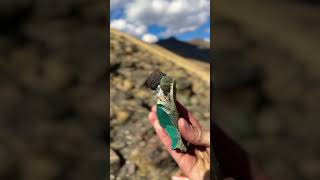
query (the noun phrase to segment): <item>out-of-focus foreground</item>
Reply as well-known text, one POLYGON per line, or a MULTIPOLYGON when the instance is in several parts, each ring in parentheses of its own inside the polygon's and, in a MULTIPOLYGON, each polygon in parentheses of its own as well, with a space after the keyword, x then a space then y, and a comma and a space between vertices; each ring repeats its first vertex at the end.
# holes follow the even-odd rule
POLYGON ((0 38, 0 134, 0 179, 51 180, 60 179, 76 180, 103 179, 107 174, 106 166, 107 157, 106 121, 107 87, 106 83, 107 71, 107 42, 105 25, 106 21, 105 15, 106 9, 104 1, 91 1, 65 0, 61 1, 25 0, 2 0, 0 4, 0 17, 1 21, 0 38))
POLYGON ((319 109, 320 95, 320 41, 319 30, 320 7, 313 3, 307 3, 307 1, 285 1, 249 0, 239 1, 223 0, 215 2, 214 15, 214 57, 217 81, 217 90, 214 103, 216 110, 215 116, 219 124, 249 152, 262 166, 272 179, 290 179, 294 180, 303 179, 315 180, 320 179, 320 146, 319 142, 320 134, 318 129, 320 113, 319 109))

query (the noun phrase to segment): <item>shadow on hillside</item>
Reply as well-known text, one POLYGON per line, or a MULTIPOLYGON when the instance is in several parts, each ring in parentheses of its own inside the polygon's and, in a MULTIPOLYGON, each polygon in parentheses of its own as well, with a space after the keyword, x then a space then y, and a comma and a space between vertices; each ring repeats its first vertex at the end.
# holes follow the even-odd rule
POLYGON ((177 54, 186 58, 189 58, 202 61, 208 63, 210 60, 210 49, 196 45, 190 44, 192 43, 184 42, 180 41, 173 37, 167 39, 158 41, 157 44, 177 54))

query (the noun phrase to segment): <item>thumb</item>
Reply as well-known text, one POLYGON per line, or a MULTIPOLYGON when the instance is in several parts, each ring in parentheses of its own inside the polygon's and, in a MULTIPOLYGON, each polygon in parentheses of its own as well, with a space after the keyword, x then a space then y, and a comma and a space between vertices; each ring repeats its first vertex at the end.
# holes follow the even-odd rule
POLYGON ((208 147, 210 147, 210 132, 204 130, 198 127, 194 127, 190 124, 183 118, 180 118, 178 122, 179 129, 181 134, 184 139, 192 144, 196 145, 200 145, 208 147))

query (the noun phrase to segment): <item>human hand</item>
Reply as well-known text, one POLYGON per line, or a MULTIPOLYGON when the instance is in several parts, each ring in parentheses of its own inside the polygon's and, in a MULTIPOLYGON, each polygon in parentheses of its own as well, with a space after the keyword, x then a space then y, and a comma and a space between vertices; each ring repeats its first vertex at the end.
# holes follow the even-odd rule
MULTIPOLYGON (((179 129, 181 134, 184 139, 192 144, 186 153, 182 153, 171 149, 171 140, 159 123, 156 113, 156 107, 153 106, 148 117, 156 132, 162 142, 165 146, 167 150, 176 162, 185 175, 186 175, 192 180, 198 180, 210 179, 210 132, 203 130, 196 118, 182 105, 178 102, 176 102, 177 108, 181 117, 178 122, 179 129)), ((216 148, 216 156, 217 156, 223 172, 226 178, 223 180, 235 180, 233 179, 242 180, 242 179, 249 180, 269 180, 270 178, 265 175, 263 171, 254 160, 250 158, 244 150, 220 128, 213 122, 213 132, 215 137, 214 144, 216 148)))
POLYGON ((153 126, 157 134, 167 150, 183 172, 187 176, 192 180, 203 180, 210 179, 210 132, 203 129, 196 118, 189 112, 178 101, 176 104, 181 117, 178 122, 178 127, 183 139, 190 143, 191 143, 186 153, 182 153, 171 149, 171 140, 164 130, 160 125, 156 113, 156 108, 157 107, 153 106, 150 113, 148 117, 150 122, 153 126))

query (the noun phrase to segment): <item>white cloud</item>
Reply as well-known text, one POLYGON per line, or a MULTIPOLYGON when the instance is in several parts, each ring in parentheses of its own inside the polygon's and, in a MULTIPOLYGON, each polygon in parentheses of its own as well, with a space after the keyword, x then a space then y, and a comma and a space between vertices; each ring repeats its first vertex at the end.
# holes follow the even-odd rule
POLYGON ((204 41, 209 42, 210 42, 210 38, 204 38, 204 41))
POLYGON ((149 25, 155 24, 162 27, 166 28, 166 30, 162 35, 166 36, 170 36, 196 30, 199 27, 207 21, 210 14, 210 0, 134 0, 129 2, 125 9, 126 18, 130 21, 137 22, 142 24, 149 25))
POLYGON ((152 34, 146 33, 148 34, 144 34, 142 37, 142 40, 148 43, 154 43, 158 41, 158 37, 152 34))
MULTIPOLYGON (((171 36, 195 30, 208 21, 208 17, 210 16, 210 0, 111 0, 110 2, 111 8, 123 8, 124 10, 126 24, 133 24, 136 26, 142 26, 146 27, 150 25, 157 25, 166 29, 161 35, 165 37, 171 36)), ((127 29, 126 32, 130 32, 132 31, 127 29)))
POLYGON ((141 24, 137 24, 131 23, 124 19, 116 19, 111 21, 110 26, 115 29, 117 29, 121 31, 123 31, 136 36, 140 36, 144 34, 147 30, 147 28, 146 26, 141 24))
POLYGON ((129 2, 129 0, 110 0, 110 10, 113 10, 117 8, 120 8, 125 7, 123 6, 129 2))

